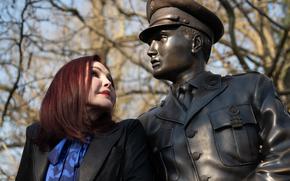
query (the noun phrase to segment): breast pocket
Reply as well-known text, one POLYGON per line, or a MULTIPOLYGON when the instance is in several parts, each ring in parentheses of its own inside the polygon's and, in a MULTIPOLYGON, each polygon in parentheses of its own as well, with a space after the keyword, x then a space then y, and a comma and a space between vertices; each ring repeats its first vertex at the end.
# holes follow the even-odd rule
POLYGON ((213 112, 209 115, 212 126, 213 127, 215 144, 220 158, 223 164, 227 166, 237 166, 251 164, 256 163, 258 159, 259 147, 257 125, 251 106, 247 104, 243 105, 232 106, 213 112))
POLYGON ((178 180, 178 172, 176 166, 174 151, 173 144, 173 128, 165 127, 161 127, 156 133, 154 137, 154 146, 153 150, 156 160, 154 160, 160 162, 155 165, 159 165, 163 168, 161 169, 165 172, 163 174, 166 180, 178 180))

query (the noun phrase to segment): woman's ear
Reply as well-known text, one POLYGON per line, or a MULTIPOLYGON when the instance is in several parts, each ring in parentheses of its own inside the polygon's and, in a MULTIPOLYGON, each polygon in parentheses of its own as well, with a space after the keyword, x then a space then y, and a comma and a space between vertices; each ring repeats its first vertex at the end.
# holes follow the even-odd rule
POLYGON ((195 35, 192 39, 192 53, 195 54, 201 50, 203 43, 203 39, 202 41, 201 35, 195 35))

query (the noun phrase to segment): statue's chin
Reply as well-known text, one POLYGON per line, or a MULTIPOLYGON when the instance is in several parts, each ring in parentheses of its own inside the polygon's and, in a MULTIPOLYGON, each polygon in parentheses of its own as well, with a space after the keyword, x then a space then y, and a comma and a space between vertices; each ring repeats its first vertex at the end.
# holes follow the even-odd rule
POLYGON ((156 73, 153 72, 153 77, 160 80, 165 80, 172 81, 172 78, 170 78, 170 74, 166 74, 158 73, 154 72, 156 73))
POLYGON ((154 78, 159 79, 164 79, 166 76, 163 74, 157 71, 154 71, 154 69, 152 73, 154 78))

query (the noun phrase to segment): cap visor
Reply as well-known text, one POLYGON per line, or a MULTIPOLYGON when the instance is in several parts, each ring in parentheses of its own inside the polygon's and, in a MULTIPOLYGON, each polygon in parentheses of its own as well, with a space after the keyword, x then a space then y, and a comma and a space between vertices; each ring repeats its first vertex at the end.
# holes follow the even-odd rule
POLYGON ((175 24, 164 24, 152 26, 148 28, 147 28, 140 33, 139 35, 139 39, 144 42, 147 43, 149 43, 150 37, 152 37, 152 34, 160 28, 163 27, 174 27, 182 25, 183 24, 177 23, 175 24))

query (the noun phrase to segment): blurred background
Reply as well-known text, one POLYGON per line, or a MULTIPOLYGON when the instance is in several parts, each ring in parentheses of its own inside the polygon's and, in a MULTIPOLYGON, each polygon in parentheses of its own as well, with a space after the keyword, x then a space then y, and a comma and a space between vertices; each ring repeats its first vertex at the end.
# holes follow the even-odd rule
MULTIPOLYGON (((30 124, 38 120, 38 113, 41 101, 56 71, 67 61, 85 55, 100 54, 110 68, 116 85, 118 98, 114 116, 117 121, 126 118, 135 118, 152 107, 157 106, 168 90, 169 82, 154 79, 151 75, 151 66, 146 53, 148 46, 138 40, 138 34, 148 25, 145 14, 146 0, 1 0, 0 5, 0 114, 0 180, 14 180, 18 167, 25 139, 25 128, 30 124)), ((282 101, 289 110, 290 104, 290 46, 289 33, 290 27, 289 0, 199 0, 199 2, 215 12, 222 20, 225 26, 225 34, 220 42, 214 45, 207 69, 223 75, 241 73, 251 71, 257 71, 265 74, 272 78, 282 101)))

